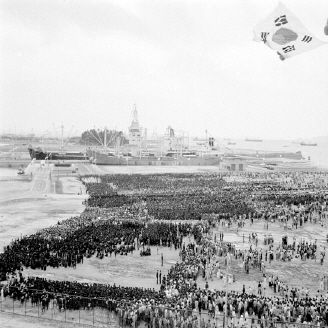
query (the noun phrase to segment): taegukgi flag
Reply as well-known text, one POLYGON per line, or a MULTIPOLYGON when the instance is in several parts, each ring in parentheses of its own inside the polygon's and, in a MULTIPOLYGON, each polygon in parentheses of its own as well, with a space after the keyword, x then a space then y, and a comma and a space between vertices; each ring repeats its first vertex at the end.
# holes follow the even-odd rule
POLYGON ((262 42, 272 49, 277 51, 282 56, 285 58, 289 58, 328 43, 318 39, 303 25, 297 17, 280 2, 277 7, 265 20, 261 20, 254 29, 254 36, 253 41, 262 42))

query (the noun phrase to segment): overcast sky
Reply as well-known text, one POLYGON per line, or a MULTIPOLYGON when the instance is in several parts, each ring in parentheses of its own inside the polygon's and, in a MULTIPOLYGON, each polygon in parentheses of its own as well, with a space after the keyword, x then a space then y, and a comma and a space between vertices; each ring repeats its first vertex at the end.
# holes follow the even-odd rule
MULTIPOLYGON (((309 138, 328 134, 328 46, 326 45, 282 62, 274 51, 264 45, 253 41, 253 28, 277 6, 278 1, 264 0, 171 1, 73 0, 2 0, 0 24, 1 67, 0 110, 1 132, 37 132, 54 131, 53 126, 64 124, 67 134, 73 124, 78 132, 97 127, 117 128, 126 132, 131 120, 131 111, 136 103, 141 125, 148 129, 148 135, 164 133, 167 126, 199 136, 205 135, 205 129, 215 137, 309 138)), ((328 0, 283 0, 284 5, 295 14, 310 31, 323 41, 328 41, 323 32, 328 16, 328 0)))

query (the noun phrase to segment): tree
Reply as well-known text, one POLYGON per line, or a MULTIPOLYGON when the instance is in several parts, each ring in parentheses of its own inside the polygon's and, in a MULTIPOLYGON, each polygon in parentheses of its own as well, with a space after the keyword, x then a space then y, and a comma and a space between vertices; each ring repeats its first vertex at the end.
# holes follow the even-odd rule
MULTIPOLYGON (((92 129, 90 130, 84 131, 81 136, 81 138, 80 143, 92 146, 100 146, 104 145, 105 130, 96 129, 92 129)), ((115 146, 117 138, 120 138, 120 145, 129 143, 128 142, 128 141, 124 136, 122 131, 110 130, 106 129, 107 133, 106 142, 108 146, 115 146)))

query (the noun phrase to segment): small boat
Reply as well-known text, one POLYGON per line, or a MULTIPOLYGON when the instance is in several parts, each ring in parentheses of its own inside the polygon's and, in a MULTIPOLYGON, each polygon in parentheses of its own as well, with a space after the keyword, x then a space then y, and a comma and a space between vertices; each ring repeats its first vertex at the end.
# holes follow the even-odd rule
POLYGON ((256 139, 246 138, 245 141, 252 142, 261 142, 264 140, 260 139, 256 139))

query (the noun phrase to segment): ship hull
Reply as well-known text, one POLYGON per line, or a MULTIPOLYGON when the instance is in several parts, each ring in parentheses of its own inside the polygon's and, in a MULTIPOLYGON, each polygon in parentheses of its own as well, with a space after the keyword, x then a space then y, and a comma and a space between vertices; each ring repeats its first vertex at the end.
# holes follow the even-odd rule
POLYGON ((47 152, 43 151, 40 149, 28 148, 31 159, 42 160, 48 159, 49 160, 87 160, 88 158, 85 154, 80 152, 74 153, 70 153, 68 152, 64 154, 61 154, 57 152, 47 152))
POLYGON ((91 150, 87 150, 87 154, 91 162, 97 165, 120 165, 143 166, 212 166, 219 165, 221 159, 217 156, 195 157, 189 157, 179 156, 175 158, 167 156, 161 157, 152 156, 144 157, 125 157, 109 156, 100 152, 91 150))

